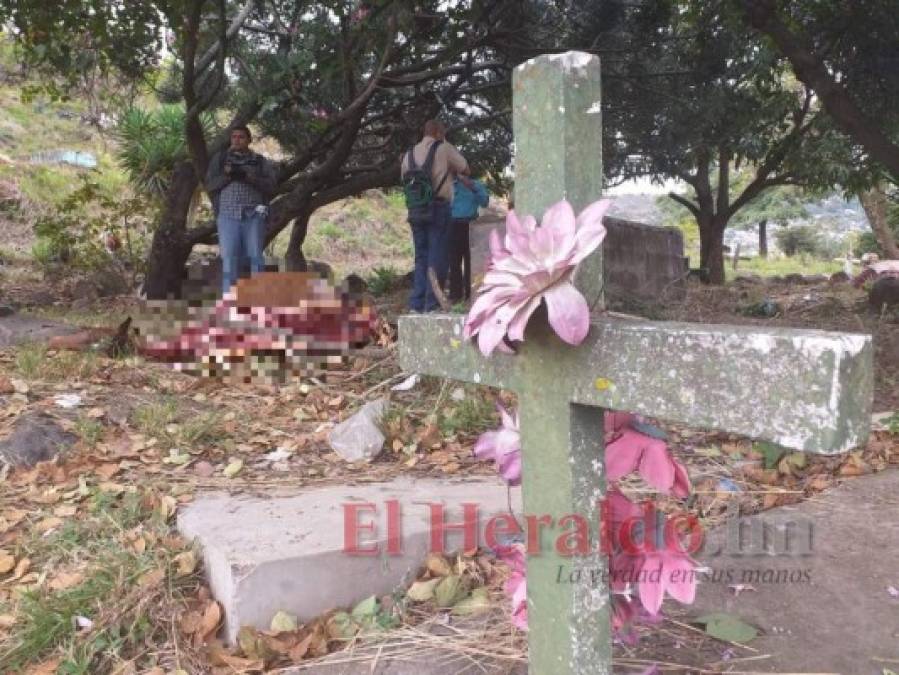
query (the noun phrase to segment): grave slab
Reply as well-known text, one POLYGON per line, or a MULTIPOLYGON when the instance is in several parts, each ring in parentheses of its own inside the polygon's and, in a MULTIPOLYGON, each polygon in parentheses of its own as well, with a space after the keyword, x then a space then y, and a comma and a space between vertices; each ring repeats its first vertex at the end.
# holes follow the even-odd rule
MULTIPOLYGON (((793 533, 801 533, 806 522, 811 524, 811 545, 806 548, 804 537, 794 537, 794 555, 774 554, 770 539, 760 551, 735 551, 732 545, 719 556, 702 555, 701 561, 711 569, 705 582, 699 585, 695 608, 696 616, 713 611, 736 615, 763 630, 764 634, 749 644, 761 654, 770 654, 771 658, 752 661, 752 669, 759 672, 840 673, 847 675, 882 675, 884 668, 895 670, 899 662, 899 598, 890 596, 889 587, 899 588, 899 565, 895 554, 899 549, 899 470, 890 470, 879 474, 856 478, 800 504, 774 509, 735 522, 742 523, 744 543, 752 539, 747 535, 765 525, 769 532, 783 532, 789 523, 793 533), (745 590, 736 595, 729 585, 747 583, 757 590, 745 590)), ((729 536, 734 541, 734 528, 720 527, 708 535, 709 550, 724 549, 729 536)))
MULTIPOLYGON (((431 549, 430 504, 444 504, 444 522, 451 525, 463 522, 463 503, 477 503, 480 522, 479 533, 483 540, 487 519, 508 511, 507 487, 498 479, 445 480, 401 478, 391 482, 311 488, 295 495, 263 498, 217 494, 202 496, 179 512, 178 527, 183 536, 197 540, 202 547, 208 581, 213 594, 225 611, 224 637, 230 644, 243 624, 267 629, 272 616, 280 609, 297 615, 301 621, 310 620, 333 608, 350 606, 372 594, 387 594, 411 580, 431 549), (345 550, 345 505, 358 505, 358 547, 380 549, 373 555, 353 555, 345 550), (388 555, 388 500, 399 501, 401 554, 388 555)), ((446 551, 464 548, 462 531, 449 530, 446 534, 446 551)), ((513 490, 513 508, 520 513, 520 490, 513 490)))

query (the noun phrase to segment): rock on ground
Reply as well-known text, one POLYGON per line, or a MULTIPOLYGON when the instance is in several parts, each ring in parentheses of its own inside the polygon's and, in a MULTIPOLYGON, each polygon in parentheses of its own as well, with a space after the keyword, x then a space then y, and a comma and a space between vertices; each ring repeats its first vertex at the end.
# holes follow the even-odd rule
POLYGON ((380 453, 386 438, 378 425, 385 414, 389 405, 387 399, 382 398, 365 404, 362 408, 349 418, 335 427, 329 435, 329 443, 332 449, 345 460, 349 462, 370 461, 380 453))
POLYGON ((72 446, 77 440, 76 436, 61 429, 52 417, 41 413, 26 413, 17 419, 8 438, 0 442, 0 458, 15 467, 31 467, 40 462, 52 459, 61 452, 72 446))
POLYGON ((869 305, 874 309, 879 311, 885 306, 895 306, 899 305, 899 277, 882 277, 874 282, 869 293, 869 305))

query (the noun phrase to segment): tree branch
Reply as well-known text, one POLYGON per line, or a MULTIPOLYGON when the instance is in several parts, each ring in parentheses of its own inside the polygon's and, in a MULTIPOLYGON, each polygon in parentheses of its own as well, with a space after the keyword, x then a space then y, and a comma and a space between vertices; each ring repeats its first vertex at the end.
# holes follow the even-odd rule
POLYGON ((698 221, 700 213, 699 207, 684 197, 674 192, 669 192, 668 196, 676 202, 688 208, 698 221))
POLYGON ((743 0, 746 19, 756 29, 770 37, 780 51, 789 60, 797 77, 807 86, 815 90, 825 109, 839 127, 852 138, 864 147, 872 158, 882 164, 894 177, 899 178, 899 148, 875 120, 870 119, 855 102, 843 85, 837 82, 824 63, 814 52, 806 35, 793 30, 779 17, 776 2, 772 0, 743 0))

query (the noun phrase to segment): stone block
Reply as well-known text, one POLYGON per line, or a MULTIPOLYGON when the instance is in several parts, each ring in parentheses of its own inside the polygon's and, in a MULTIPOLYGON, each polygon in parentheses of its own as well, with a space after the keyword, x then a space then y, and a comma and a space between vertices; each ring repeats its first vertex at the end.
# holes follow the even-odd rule
POLYGON ((607 229, 607 235, 603 243, 604 271, 607 294, 611 297, 657 302, 683 299, 686 292, 686 277, 688 270, 688 260, 684 255, 684 244, 682 232, 676 228, 655 226, 607 216, 603 222, 607 229))
MULTIPOLYGON (((606 216, 603 221, 607 229, 607 235, 603 243, 603 264, 606 294, 609 298, 653 302, 677 301, 685 298, 688 261, 684 254, 683 234, 676 228, 660 227, 606 216)), ((484 274, 489 256, 489 232, 497 228, 502 237, 506 233, 504 220, 485 216, 472 224, 470 233, 473 277, 476 281, 484 274)))
MULTIPOLYGON (((230 644, 243 624, 266 629, 277 610, 285 610, 306 621, 337 607, 348 607, 370 595, 389 593, 411 581, 431 548, 431 503, 445 506, 444 523, 462 523, 464 502, 478 504, 481 544, 489 517, 507 512, 507 489, 499 479, 488 478, 459 481, 402 478, 388 483, 310 488, 297 495, 260 498, 209 494, 198 499, 179 512, 178 527, 183 536, 197 540, 202 547, 207 579, 215 598, 222 604, 225 614, 224 637, 230 644), (358 505, 359 547, 380 549, 373 555, 354 555, 345 548, 345 505, 358 505), (387 500, 396 500, 400 503, 401 554, 388 555, 387 500), (376 529, 363 529, 372 523, 376 529)), ((463 549, 462 532, 450 530, 446 534, 446 551, 463 549)), ((520 512, 520 491, 515 489, 515 509, 520 512)))

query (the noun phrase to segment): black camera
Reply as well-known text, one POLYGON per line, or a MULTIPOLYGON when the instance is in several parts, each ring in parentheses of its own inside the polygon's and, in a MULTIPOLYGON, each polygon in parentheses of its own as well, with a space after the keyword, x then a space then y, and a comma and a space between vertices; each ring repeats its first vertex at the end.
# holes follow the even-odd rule
POLYGON ((245 179, 249 169, 251 171, 255 171, 259 164, 259 159, 255 154, 243 153, 229 152, 226 158, 226 165, 230 165, 230 177, 235 180, 240 180, 245 179))

